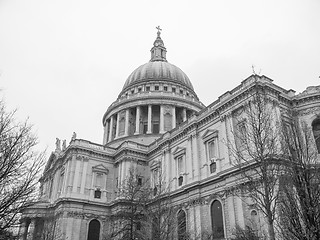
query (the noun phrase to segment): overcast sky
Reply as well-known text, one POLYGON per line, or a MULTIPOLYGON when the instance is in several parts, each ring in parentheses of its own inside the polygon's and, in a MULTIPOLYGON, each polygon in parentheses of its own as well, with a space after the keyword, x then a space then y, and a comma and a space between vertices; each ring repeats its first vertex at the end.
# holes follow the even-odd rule
POLYGON ((126 79, 134 69, 150 60, 150 50, 156 37, 156 26, 160 25, 163 30, 161 36, 167 49, 167 60, 182 69, 189 77, 200 100, 206 105, 216 100, 218 96, 235 87, 252 73, 252 64, 256 72, 271 77, 276 85, 301 92, 309 85, 320 85, 320 0, 314 0, 218 0, 177 1, 169 0, 156 1, 66 0, 0 0, 0 90, 0 97, 4 98, 9 109, 18 108, 18 118, 22 120, 28 117, 40 139, 39 150, 48 147, 48 153, 54 150, 56 137, 69 141, 74 131, 78 137, 102 144, 102 117, 108 107, 118 96, 126 79))

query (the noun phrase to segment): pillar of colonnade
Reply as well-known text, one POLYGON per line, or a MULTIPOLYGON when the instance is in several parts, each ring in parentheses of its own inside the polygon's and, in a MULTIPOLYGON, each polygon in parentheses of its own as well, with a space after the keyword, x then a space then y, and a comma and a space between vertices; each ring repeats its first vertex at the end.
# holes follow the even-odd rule
MULTIPOLYGON (((104 143, 110 142, 114 139, 118 138, 120 133, 119 125, 120 119, 120 112, 113 115, 108 119, 105 126, 105 130, 104 143)), ((135 124, 134 135, 138 135, 141 131, 140 127, 140 122, 142 111, 142 106, 137 106, 135 114, 135 124)), ((147 121, 147 134, 152 134, 152 113, 153 105, 147 105, 147 117, 146 115, 147 121)), ((165 106, 160 104, 160 120, 159 133, 161 134, 165 132, 165 128, 164 111, 165 106)), ((130 110, 126 108, 125 113, 124 135, 121 136, 129 136, 129 124, 130 110)), ((171 105, 172 125, 172 129, 176 127, 177 122, 176 117, 176 107, 171 105)), ((187 109, 183 107, 182 112, 182 117, 183 121, 187 121, 187 109)))

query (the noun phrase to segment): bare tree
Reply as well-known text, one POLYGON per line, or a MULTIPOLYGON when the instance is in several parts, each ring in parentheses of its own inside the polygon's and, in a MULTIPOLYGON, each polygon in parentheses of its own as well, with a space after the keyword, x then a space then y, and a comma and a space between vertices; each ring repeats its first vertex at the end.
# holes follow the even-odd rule
POLYGON ((313 240, 320 239, 320 165, 317 152, 314 143, 313 135, 309 127, 304 123, 300 124, 294 113, 291 117, 291 121, 284 128, 284 143, 283 147, 286 151, 285 158, 287 166, 283 179, 284 184, 281 185, 282 189, 281 214, 281 228, 284 239, 300 240, 304 239, 313 240))
POLYGON ((281 138, 279 134, 281 130, 280 124, 274 109, 272 97, 267 94, 263 87, 257 81, 251 92, 250 97, 241 109, 234 113, 234 122, 233 133, 235 142, 229 142, 228 146, 233 158, 233 164, 240 169, 240 181, 241 191, 239 196, 243 199, 250 198, 254 201, 256 208, 262 212, 266 219, 269 238, 275 240, 275 218, 280 195, 279 188, 279 176, 281 175, 282 167, 279 160, 281 155, 281 138))
POLYGON ((146 210, 147 221, 145 223, 151 231, 149 231, 150 239, 159 240, 166 240, 173 239, 175 232, 179 228, 176 217, 177 209, 173 207, 172 201, 172 197, 170 193, 170 183, 165 182, 165 174, 160 167, 157 171, 158 173, 153 181, 153 187, 151 190, 152 194, 149 195, 148 204, 146 210))
POLYGON ((20 211, 34 202, 37 197, 36 189, 41 168, 43 166, 44 154, 38 154, 33 149, 37 143, 37 139, 32 132, 32 128, 27 121, 20 123, 15 120, 15 111, 10 112, 6 111, 5 105, 3 101, 0 101, 0 235, 13 226, 16 225, 18 220, 20 211))
POLYGON ((116 202, 116 207, 115 212, 112 216, 112 222, 110 227, 111 233, 106 237, 109 239, 122 239, 129 240, 142 239, 146 239, 144 234, 142 234, 143 230, 143 224, 142 224, 145 219, 145 211, 149 196, 149 186, 145 181, 144 183, 141 175, 135 171, 135 169, 131 168, 127 177, 121 184, 120 186, 118 198, 116 202))

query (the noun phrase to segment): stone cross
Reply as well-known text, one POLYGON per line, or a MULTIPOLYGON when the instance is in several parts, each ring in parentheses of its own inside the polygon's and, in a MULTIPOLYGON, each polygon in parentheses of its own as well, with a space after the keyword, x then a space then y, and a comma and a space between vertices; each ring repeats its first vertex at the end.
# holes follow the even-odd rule
POLYGON ((158 30, 157 34, 158 34, 159 37, 160 35, 160 31, 162 31, 162 30, 159 25, 158 27, 157 25, 156 29, 158 30))

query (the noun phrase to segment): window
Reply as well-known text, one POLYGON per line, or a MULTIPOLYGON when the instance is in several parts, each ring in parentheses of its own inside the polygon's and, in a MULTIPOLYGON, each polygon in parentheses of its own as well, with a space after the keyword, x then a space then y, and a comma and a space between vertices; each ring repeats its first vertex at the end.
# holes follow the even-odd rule
POLYGON ((183 182, 183 176, 180 176, 178 179, 178 186, 182 186, 183 182))
POLYGON ((154 134, 158 134, 159 132, 159 124, 160 123, 157 122, 153 123, 153 132, 154 134))
POLYGON ((138 92, 141 92, 142 90, 142 88, 140 86, 138 89, 138 92))
POLYGON ((217 144, 218 146, 217 142, 217 138, 213 138, 213 139, 208 141, 207 144, 207 151, 209 160, 212 161, 216 159, 217 157, 217 151, 218 153, 217 144))
POLYGON ((132 89, 131 92, 131 94, 134 94, 134 89, 132 89))
POLYGON ((96 176, 95 187, 100 188, 102 187, 103 181, 103 174, 101 173, 96 173, 96 176))
POLYGON ((94 193, 94 198, 100 199, 101 197, 101 193, 100 189, 96 189, 94 193))
POLYGON ((176 93, 174 92, 176 92, 176 88, 172 87, 172 92, 176 93))
POLYGON ((218 131, 216 130, 207 130, 203 136, 202 138, 204 142, 205 146, 206 153, 208 166, 209 166, 210 173, 213 173, 217 171, 217 161, 219 158, 219 154, 218 135, 218 131))
POLYGON ((138 186, 142 186, 142 177, 138 177, 137 180, 137 184, 138 186))
POLYGON ((168 91, 168 87, 166 86, 164 86, 164 91, 168 91))
POLYGON ((157 168, 153 169, 151 173, 152 179, 151 178, 152 182, 152 187, 156 187, 158 185, 159 181, 159 170, 160 169, 157 168))
POLYGON ((215 238, 224 238, 224 226, 223 219, 222 206, 220 202, 221 201, 215 200, 211 205, 211 217, 212 229, 212 233, 215 238))
POLYGON ((178 158, 177 156, 178 171, 178 173, 179 175, 184 173, 184 161, 183 156, 179 156, 178 158))
POLYGON ((212 173, 216 172, 216 162, 212 162, 210 165, 210 173, 212 173))
POLYGON ((148 124, 149 123, 145 122, 143 124, 143 134, 146 134, 148 130, 148 124))
POLYGON ((317 146, 318 153, 320 153, 320 118, 317 119, 312 122, 312 128, 314 137, 316 144, 316 148, 317 146))
POLYGON ((99 240, 100 238, 100 222, 98 220, 94 219, 95 220, 91 220, 89 224, 88 235, 87 240, 99 240))
POLYGON ((150 91, 150 86, 146 86, 146 91, 150 91))
POLYGON ((178 240, 185 240, 186 238, 186 215, 185 211, 181 210, 178 213, 177 218, 178 226, 177 231, 178 229, 178 240))
POLYGON ((159 86, 155 86, 155 91, 158 91, 159 90, 159 86))
POLYGON ((237 136, 236 136, 238 139, 238 147, 242 147, 245 146, 247 135, 246 123, 245 120, 238 123, 237 127, 238 133, 237 131, 237 136))
POLYGON ((180 94, 183 94, 183 90, 180 90, 180 94))

